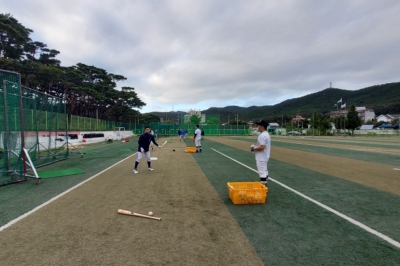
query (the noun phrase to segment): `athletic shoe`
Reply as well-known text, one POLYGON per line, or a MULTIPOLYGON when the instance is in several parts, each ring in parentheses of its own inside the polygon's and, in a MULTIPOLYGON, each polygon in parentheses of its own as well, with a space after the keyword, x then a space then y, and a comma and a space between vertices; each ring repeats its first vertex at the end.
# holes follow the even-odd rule
POLYGON ((267 178, 260 178, 260 183, 261 183, 266 186, 267 186, 267 184, 269 176, 265 177, 267 178))
POLYGON ((138 171, 135 169, 133 169, 133 173, 136 174, 138 174, 138 171))
POLYGON ((149 171, 153 171, 155 169, 151 168, 148 168, 149 171))

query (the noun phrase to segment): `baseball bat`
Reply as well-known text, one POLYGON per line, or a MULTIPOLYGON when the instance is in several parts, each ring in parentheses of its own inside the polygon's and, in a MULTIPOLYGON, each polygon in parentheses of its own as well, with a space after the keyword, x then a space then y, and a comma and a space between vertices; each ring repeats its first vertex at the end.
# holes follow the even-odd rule
POLYGON ((137 213, 125 210, 119 209, 118 210, 118 214, 122 214, 127 215, 140 217, 145 218, 156 220, 160 221, 161 219, 162 218, 150 216, 137 213))

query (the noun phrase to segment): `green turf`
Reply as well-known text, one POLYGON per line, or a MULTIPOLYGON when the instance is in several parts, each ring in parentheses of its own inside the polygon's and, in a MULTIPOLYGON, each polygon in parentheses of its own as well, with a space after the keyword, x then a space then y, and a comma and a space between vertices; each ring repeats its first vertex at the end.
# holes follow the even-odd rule
POLYGON ((66 176, 80 174, 84 173, 85 172, 81 169, 77 168, 68 168, 70 169, 58 170, 46 171, 38 172, 39 177, 43 179, 66 176))
MULTIPOLYGON (((262 205, 233 205, 229 199, 226 184, 230 181, 258 181, 257 174, 209 149, 212 147, 255 169, 254 154, 211 141, 203 141, 203 154, 193 154, 195 159, 254 247, 266 265, 398 265, 400 250, 386 242, 339 217, 306 200, 270 181, 267 203, 262 205)), ((328 206, 333 208, 395 239, 400 241, 400 197, 392 194, 380 191, 344 180, 278 161, 271 160, 269 164, 269 170, 272 177, 328 206)))
POLYGON ((132 152, 132 149, 128 148, 124 148, 126 149, 120 149, 120 151, 127 152, 132 152))
POLYGON ((84 155, 81 159, 81 154, 76 151, 72 151, 68 159, 36 169, 39 171, 55 171, 59 169, 65 169, 78 167, 85 172, 82 174, 69 176, 62 178, 52 178, 43 180, 43 184, 35 185, 35 180, 29 179, 25 182, 0 187, 0 226, 5 224, 15 218, 29 211, 48 200, 114 164, 130 155, 124 152, 120 152, 121 149, 126 149, 130 148, 133 150, 137 150, 137 142, 129 142, 127 143, 117 142, 110 144, 103 143, 91 144, 79 151, 84 152, 90 152, 91 154, 84 155))
MULTIPOLYGON (((400 156, 396 155, 380 153, 352 150, 347 150, 343 148, 323 147, 316 146, 312 146, 305 144, 288 143, 284 142, 278 142, 280 141, 272 138, 272 144, 273 146, 285 148, 297 150, 334 156, 343 157, 353 159, 378 163, 385 164, 393 166, 400 165, 400 156)), ((236 137, 231 139, 246 141, 250 143, 254 143, 256 141, 253 139, 236 137)))

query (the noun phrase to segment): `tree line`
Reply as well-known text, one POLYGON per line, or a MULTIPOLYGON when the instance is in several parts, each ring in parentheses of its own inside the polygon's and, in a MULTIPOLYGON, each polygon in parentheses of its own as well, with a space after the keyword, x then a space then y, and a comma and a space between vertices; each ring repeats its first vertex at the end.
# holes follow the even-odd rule
POLYGON ((332 122, 335 126, 336 130, 342 130, 346 129, 351 130, 352 134, 354 133, 354 130, 361 126, 362 122, 358 115, 355 105, 352 105, 349 110, 346 116, 340 116, 332 118, 328 118, 322 114, 321 114, 316 111, 313 113, 309 121, 309 125, 311 126, 311 129, 315 129, 314 134, 319 134, 326 135, 328 131, 332 129, 332 122))
POLYGON ((44 43, 32 40, 30 36, 34 31, 24 26, 10 14, 0 14, 0 69, 21 73, 21 85, 51 95, 66 99, 66 111, 69 116, 74 115, 128 123, 133 123, 137 121, 141 123, 146 123, 159 121, 158 116, 148 115, 143 115, 133 108, 139 109, 146 105, 139 97, 133 87, 123 87, 117 91, 117 82, 128 79, 122 75, 110 73, 101 68, 80 63, 72 66, 63 66, 56 56, 61 53, 57 50, 49 47, 44 43))

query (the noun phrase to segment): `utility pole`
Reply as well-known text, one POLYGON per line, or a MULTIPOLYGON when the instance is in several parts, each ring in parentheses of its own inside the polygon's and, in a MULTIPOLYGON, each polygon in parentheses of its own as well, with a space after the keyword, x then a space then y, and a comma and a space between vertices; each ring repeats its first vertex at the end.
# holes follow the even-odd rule
POLYGON ((98 130, 98 107, 97 105, 96 112, 96 130, 98 130))
POLYGON ((238 113, 236 114, 237 126, 236 131, 236 135, 238 135, 238 113))

